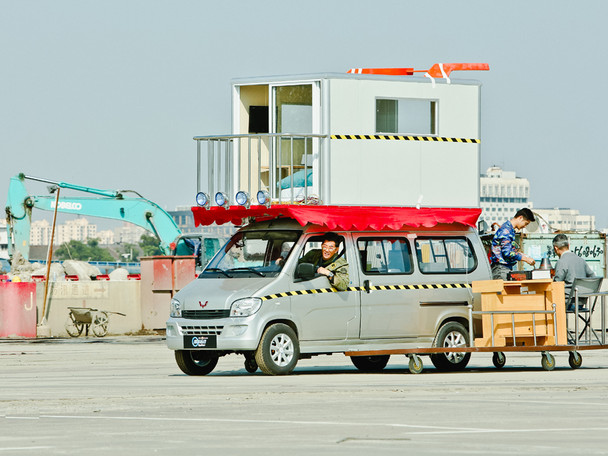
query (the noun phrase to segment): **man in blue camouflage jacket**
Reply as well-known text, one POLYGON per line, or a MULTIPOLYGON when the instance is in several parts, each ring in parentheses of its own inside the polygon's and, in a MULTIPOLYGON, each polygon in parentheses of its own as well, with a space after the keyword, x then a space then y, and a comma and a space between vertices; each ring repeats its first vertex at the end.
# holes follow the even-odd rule
POLYGON ((521 208, 512 219, 504 223, 496 232, 492 241, 491 248, 491 256, 490 260, 492 269, 492 275, 494 279, 498 279, 507 280, 507 275, 518 261, 523 261, 533 266, 536 262, 530 257, 525 255, 514 248, 513 243, 515 239, 515 229, 521 230, 535 220, 533 213, 529 208, 521 208))

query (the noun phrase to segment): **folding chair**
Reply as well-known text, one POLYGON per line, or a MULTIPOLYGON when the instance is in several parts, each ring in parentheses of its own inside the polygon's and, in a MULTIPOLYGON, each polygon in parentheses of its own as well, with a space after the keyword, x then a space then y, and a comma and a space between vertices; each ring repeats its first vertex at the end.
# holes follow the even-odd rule
POLYGON ((594 296, 592 301, 588 301, 588 297, 584 295, 598 293, 601 287, 602 281, 602 277, 594 277, 592 278, 575 278, 571 288, 570 294, 566 300, 566 313, 574 315, 574 330, 568 329, 568 339, 569 343, 575 343, 578 345, 583 336, 586 336, 587 345, 591 343, 591 334, 595 337, 600 344, 601 342, 598 336, 591 326, 591 318, 595 309, 598 297, 594 296), (583 327, 579 331, 579 320, 583 323, 583 327))

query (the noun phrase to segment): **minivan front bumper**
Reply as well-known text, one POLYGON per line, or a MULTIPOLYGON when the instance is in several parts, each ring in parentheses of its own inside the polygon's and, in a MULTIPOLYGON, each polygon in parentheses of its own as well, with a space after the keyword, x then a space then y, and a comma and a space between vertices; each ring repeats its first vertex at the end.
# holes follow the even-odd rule
POLYGON ((259 327, 259 319, 252 317, 233 317, 221 319, 203 320, 196 320, 180 318, 169 318, 166 323, 166 342, 169 349, 176 350, 192 349, 226 351, 251 351, 257 348, 262 328, 259 327))

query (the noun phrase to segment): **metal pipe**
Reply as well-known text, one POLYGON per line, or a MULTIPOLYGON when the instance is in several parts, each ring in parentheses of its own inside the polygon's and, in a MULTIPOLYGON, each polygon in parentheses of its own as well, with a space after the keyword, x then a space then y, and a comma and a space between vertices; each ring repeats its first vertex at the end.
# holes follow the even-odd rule
POLYGON ((469 337, 470 339, 469 344, 470 346, 474 346, 473 322, 472 309, 473 308, 472 304, 468 304, 468 315, 469 337))
POLYGON ((603 293, 601 296, 601 315, 602 327, 601 325, 602 331, 602 345, 605 345, 606 328, 605 319, 605 296, 603 293))
POLYGON ((233 179, 234 177, 233 173, 234 159, 234 140, 227 140, 227 171, 226 175, 227 183, 227 193, 230 199, 234 199, 235 189, 235 183, 233 179))
POLYGON ((209 194, 210 198, 214 198, 213 173, 214 158, 213 149, 213 144, 212 140, 207 140, 207 167, 208 165, 207 174, 207 182, 209 194))
POLYGON ((532 312, 533 328, 533 333, 534 345, 537 345, 536 331, 536 327, 535 314, 536 313, 532 312))
POLYGON ((555 344, 557 344, 557 332, 556 313, 556 304, 554 303, 552 303, 553 313, 553 322, 554 330, 555 344))
MULTIPOLYGON (((251 187, 252 189, 251 182, 252 171, 251 160, 251 137, 249 137, 248 140, 248 169, 247 182, 248 194, 251 195, 251 187)), ((239 152, 239 163, 240 161, 241 155, 239 152)), ((240 152, 240 148, 239 146, 239 150, 240 152)), ((239 176, 240 178, 240 174, 239 172, 239 176)))
POLYGON ((575 309, 575 345, 578 346, 579 344, 578 323, 578 290, 579 289, 575 288, 575 297, 574 301, 575 309))
POLYGON ((294 161, 293 137, 294 136, 290 137, 290 163, 289 167, 290 177, 290 185, 291 203, 294 203, 295 198, 294 185, 293 171, 294 161))
MULTIPOLYGON (((278 165, 278 169, 279 175, 276 181, 278 184, 282 178, 282 138, 279 138, 278 141, 279 145, 278 150, 278 160, 277 158, 278 165)), ((281 186, 279 185, 277 190, 278 192, 278 201, 280 205, 281 203, 281 186)), ((274 185, 275 189, 278 186, 274 185)))
POLYGON ((513 346, 516 346, 516 340, 515 329, 514 314, 512 314, 512 323, 513 341, 513 346))
POLYGON ((308 183, 307 157, 308 153, 307 150, 308 139, 304 137, 304 158, 303 162, 304 166, 304 202, 307 203, 308 201, 308 186, 307 181, 308 183))
POLYGON ((41 324, 46 324, 47 318, 46 311, 47 307, 48 287, 50 277, 50 271, 52 259, 53 251, 53 245, 56 225, 56 221, 59 204, 60 186, 56 190, 56 195, 52 226, 51 237, 49 242, 49 246, 47 254, 47 263, 46 278, 45 282, 43 304, 42 315, 42 319, 41 324))
POLYGON ((258 176, 257 189, 258 191, 262 189, 262 185, 261 166, 261 145, 262 139, 260 135, 258 138, 258 176))
POLYGON ((197 182, 197 189, 197 193, 201 191, 201 141, 197 140, 196 142, 197 146, 197 182))

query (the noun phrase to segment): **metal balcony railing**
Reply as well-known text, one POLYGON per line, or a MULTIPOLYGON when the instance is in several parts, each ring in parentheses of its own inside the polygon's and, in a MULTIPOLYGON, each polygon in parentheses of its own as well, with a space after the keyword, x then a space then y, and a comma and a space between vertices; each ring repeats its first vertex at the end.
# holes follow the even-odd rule
POLYGON ((211 198, 219 191, 226 193, 232 201, 236 192, 245 190, 255 200, 256 193, 261 190, 267 191, 273 201, 284 204, 291 203, 307 203, 320 200, 323 194, 322 179, 323 166, 322 159, 325 152, 328 135, 310 134, 248 134, 193 137, 197 144, 197 191, 203 191, 209 194, 211 198))

